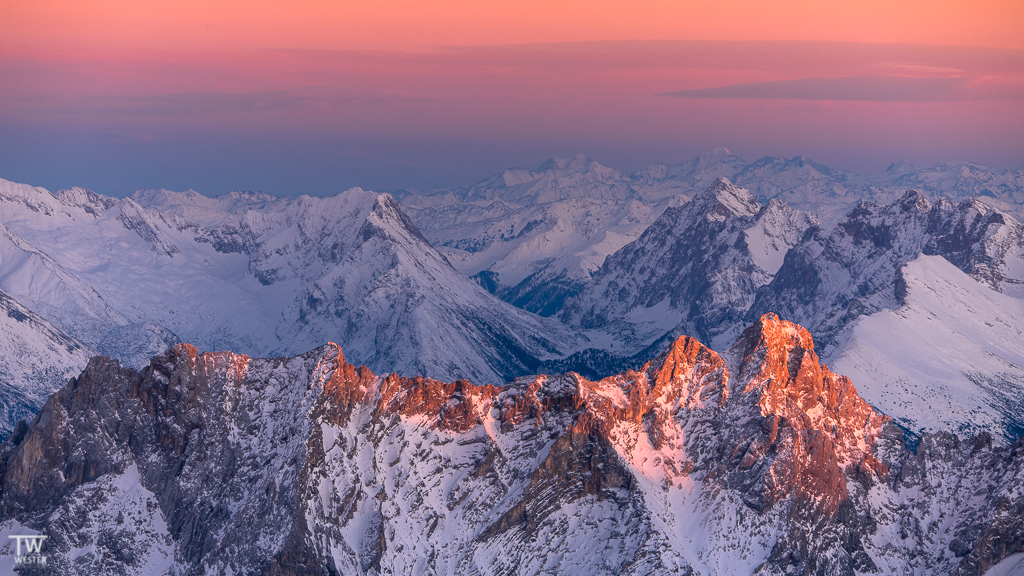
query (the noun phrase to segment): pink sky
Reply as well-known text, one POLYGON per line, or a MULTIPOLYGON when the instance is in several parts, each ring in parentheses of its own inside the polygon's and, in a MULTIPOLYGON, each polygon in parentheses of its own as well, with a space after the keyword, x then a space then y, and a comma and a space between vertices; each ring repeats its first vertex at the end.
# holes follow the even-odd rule
POLYGON ((464 185, 510 165, 535 166, 550 156, 583 153, 627 172, 657 161, 675 163, 721 144, 751 160, 763 155, 805 155, 832 166, 872 173, 901 158, 922 164, 970 159, 1000 168, 1024 164, 1024 45, 1019 2, 844 3, 764 2, 668 3, 409 3, 297 3, 284 10, 269 2, 47 2, 0 5, 0 125, 0 176, 56 188, 78 184, 116 195, 151 186, 195 189, 212 194, 234 189, 261 189, 280 194, 335 192, 353 185, 382 188, 464 185))
POLYGON ((765 40, 890 42, 1023 48, 1024 8, 1018 0, 720 0, 712 1, 640 0, 381 0, 357 2, 349 0, 147 0, 35 0, 31 2, 3 0, 3 41, 7 46, 157 48, 173 50, 283 48, 405 50, 436 46, 465 46, 611 40, 765 40))

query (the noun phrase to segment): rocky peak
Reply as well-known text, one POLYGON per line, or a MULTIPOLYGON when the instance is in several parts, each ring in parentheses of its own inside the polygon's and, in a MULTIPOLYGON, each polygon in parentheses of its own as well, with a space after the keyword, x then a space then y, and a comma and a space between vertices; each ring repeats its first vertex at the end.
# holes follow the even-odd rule
POLYGON ((395 230, 401 230, 425 244, 430 245, 429 241, 425 238, 413 222, 401 208, 396 200, 389 193, 383 193, 378 195, 374 202, 367 221, 395 230))
POLYGON ((848 261, 864 258, 867 252, 876 255, 905 257, 919 253, 929 233, 928 227, 935 227, 930 221, 936 220, 932 205, 919 191, 911 190, 892 203, 882 207, 867 201, 860 201, 836 227, 828 241, 837 258, 848 261))
POLYGON ((877 432, 889 419, 876 413, 858 394, 848 378, 832 373, 827 366, 820 363, 811 334, 804 327, 781 319, 773 313, 767 313, 746 330, 730 351, 739 361, 737 386, 743 386, 738 392, 745 394, 757 393, 761 415, 803 420, 806 427, 830 428, 833 435, 851 448, 873 430, 877 432))
POLYGON ((484 422, 484 413, 502 389, 493 385, 476 385, 464 379, 449 383, 422 377, 405 378, 390 374, 382 380, 378 410, 384 413, 396 413, 408 417, 420 417, 424 422, 444 430, 456 432, 464 432, 484 422))
POLYGON ((989 566, 1020 550, 1019 456, 982 440, 960 444, 949 436, 925 438, 917 456, 905 452, 895 430, 861 401, 849 381, 820 365, 807 330, 766 314, 738 340, 725 359, 692 338, 683 336, 643 368, 593 382, 572 373, 521 378, 502 386, 378 375, 347 362, 339 346, 332 343, 295 358, 261 359, 227 353, 201 353, 189 344, 175 346, 140 373, 99 357, 50 400, 34 422, 0 447, 0 520, 47 534, 49 563, 62 574, 152 573, 151 566, 182 574, 234 572, 296 574, 407 572, 419 564, 437 573, 495 573, 517 564, 529 575, 553 569, 631 574, 722 574, 720 558, 743 557, 745 563, 725 571, 848 575, 913 566, 923 554, 933 573, 952 573, 956 566, 989 566), (979 489, 971 502, 947 501, 940 487, 962 485, 979 489), (945 507, 944 530, 934 530, 923 511, 945 507), (874 455, 884 453, 885 462, 900 469, 894 481, 874 455))
POLYGON ((743 489, 745 502, 760 510, 792 495, 804 504, 815 500, 823 505, 813 513, 834 515, 849 498, 847 475, 861 474, 871 478, 888 475, 887 469, 874 455, 876 440, 890 419, 875 412, 858 394, 848 378, 835 374, 819 362, 810 333, 801 326, 782 320, 775 314, 765 314, 752 326, 748 328, 730 350, 731 361, 737 365, 738 378, 732 386, 741 410, 749 404, 738 399, 751 398, 758 412, 738 438, 733 461, 737 465, 730 474, 730 481, 743 489))
POLYGON ((61 190, 56 193, 55 197, 66 205, 80 207, 88 213, 93 215, 98 216, 108 209, 112 207, 117 203, 117 199, 95 193, 91 190, 79 187, 72 187, 74 188, 61 190))
POLYGON ((680 449, 687 439, 680 428, 680 420, 688 420, 690 414, 699 411, 715 413, 727 403, 729 372, 724 361, 719 355, 691 337, 683 336, 675 340, 666 351, 637 371, 631 370, 593 382, 574 373, 559 377, 538 377, 537 382, 559 382, 573 400, 565 405, 579 407, 576 430, 593 428, 611 443, 625 442, 631 451, 640 439, 628 432, 642 430, 654 449, 661 449, 668 438, 678 439, 680 449))
POLYGON ((760 211, 761 207, 749 190, 734 185, 728 178, 719 177, 711 186, 694 196, 690 204, 686 206, 689 211, 710 219, 723 220, 729 217, 753 217, 760 211))
POLYGON ((923 193, 917 190, 909 190, 897 201, 896 205, 904 212, 928 212, 932 207, 932 205, 923 193))
MULTIPOLYGON (((805 329, 768 314, 744 333, 731 352, 740 359, 734 382, 730 384, 730 371, 722 357, 691 337, 679 337, 664 353, 641 368, 592 382, 576 374, 523 378, 503 387, 475 385, 465 380, 448 383, 426 378, 375 377, 367 370, 346 364, 339 349, 332 360, 334 373, 324 388, 338 414, 351 414, 352 405, 374 401, 377 414, 398 414, 444 431, 465 433, 493 418, 504 433, 529 421, 560 420, 576 434, 595 434, 627 456, 643 441, 655 449, 690 447, 666 462, 671 464, 663 473, 693 468, 696 463, 684 454, 706 452, 706 438, 689 436, 679 423, 691 421, 698 427, 729 413, 744 431, 734 451, 736 468, 719 472, 735 483, 744 484, 752 506, 760 510, 794 494, 825 499, 827 513, 834 513, 848 497, 844 473, 886 474, 886 469, 873 457, 874 439, 888 421, 859 398, 849 380, 834 374, 819 363, 810 334, 805 329), (744 424, 741 415, 753 408, 756 414, 752 424, 744 424), (749 478, 751 471, 759 471, 754 481, 749 478), (788 480, 777 485, 771 478, 788 480)), ((716 469, 718 461, 697 462, 698 469, 716 469)))
POLYGON ((721 357, 692 337, 682 335, 672 343, 667 351, 644 366, 641 372, 645 374, 651 387, 649 395, 689 409, 710 406, 722 406, 729 399, 729 390, 727 384, 729 377, 729 371, 721 357))
POLYGON ((587 328, 600 327, 614 331, 631 347, 641 340, 646 346, 660 338, 671 339, 683 333, 692 334, 715 346, 729 345, 743 328, 738 322, 753 303, 757 290, 771 280, 791 246, 799 242, 814 220, 777 202, 764 209, 747 190, 734 185, 728 179, 720 178, 686 205, 668 208, 634 241, 608 257, 593 278, 593 282, 565 305, 562 316, 569 324, 577 323, 587 328), (670 318, 677 319, 675 325, 669 327, 670 318))
POLYGON ((365 367, 355 367, 345 361, 340 347, 331 343, 323 351, 325 376, 323 408, 334 415, 332 422, 344 425, 355 406, 372 404, 379 414, 398 414, 447 431, 464 432, 485 422, 494 408, 494 417, 504 429, 550 413, 565 413, 589 423, 601 423, 600 429, 606 434, 616 425, 626 422, 636 424, 658 411, 658 423, 668 423, 679 410, 722 407, 728 398, 728 371, 721 357, 691 337, 684 336, 677 339, 666 352, 637 371, 630 371, 593 382, 574 373, 555 376, 524 377, 504 386, 477 385, 465 380, 446 382, 424 377, 376 376, 365 367))
POLYGON ((120 211, 117 218, 127 230, 135 232, 143 240, 150 244, 153 251, 159 254, 172 257, 181 251, 164 230, 169 228, 162 216, 150 214, 131 198, 122 198, 116 202, 120 211))

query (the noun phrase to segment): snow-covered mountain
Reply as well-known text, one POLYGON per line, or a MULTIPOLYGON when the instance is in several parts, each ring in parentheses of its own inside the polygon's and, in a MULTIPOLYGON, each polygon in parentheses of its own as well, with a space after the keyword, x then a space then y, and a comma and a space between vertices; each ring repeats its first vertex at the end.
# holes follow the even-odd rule
POLYGON ((867 401, 911 430, 952 430, 966 436, 983 430, 1004 431, 1003 437, 1010 442, 1024 435, 1024 331, 1024 300, 1006 295, 966 274, 940 256, 922 256, 902 267, 903 304, 896 309, 885 309, 858 319, 832 366, 857 382, 864 382, 859 389, 867 401))
POLYGON ((752 191, 759 201, 781 200, 795 208, 816 213, 822 221, 831 223, 835 217, 841 216, 862 199, 881 204, 890 204, 911 189, 920 191, 932 202, 945 197, 955 201, 974 197, 1019 217, 1024 213, 1024 169, 994 170, 978 164, 966 162, 946 163, 919 170, 908 162, 893 162, 883 174, 867 176, 829 167, 802 156, 787 158, 768 156, 748 162, 732 154, 725 148, 718 148, 678 165, 656 165, 632 175, 631 179, 653 189, 668 189, 690 196, 710 185, 715 177, 723 177, 752 191))
POLYGON ((1022 180, 970 164, 921 171, 895 164, 882 178, 866 179, 800 158, 745 161, 720 148, 679 166, 657 165, 628 176, 583 157, 547 162, 536 170, 511 170, 466 189, 397 196, 354 189, 330 198, 286 198, 239 192, 217 197, 150 189, 119 200, 77 188, 56 193, 0 180, 0 409, 0 435, 14 429, 0 449, 0 570, 11 571, 14 556, 5 535, 42 533, 50 570, 65 574, 650 574, 728 575, 1011 574, 1024 568, 1024 353, 1024 226, 1011 215, 1022 180), (30 425, 14 422, 37 411, 49 393, 61 386, 30 425), (123 361, 97 357, 70 383, 95 350, 123 361))
POLYGON ((680 195, 691 196, 710 187, 720 178, 733 179, 748 163, 723 147, 718 147, 680 164, 670 165, 659 163, 638 171, 631 176, 634 188, 646 201, 655 201, 662 198, 680 195))
POLYGON ((834 345, 846 327, 859 316, 902 305, 906 287, 900 276, 903 266, 921 254, 940 255, 966 273, 996 290, 1019 298, 1024 294, 1024 226, 1015 219, 974 199, 965 200, 956 205, 944 199, 932 204, 920 192, 912 191, 886 207, 863 201, 831 230, 816 229, 790 250, 772 282, 760 290, 748 316, 752 319, 770 310, 809 327, 819 337, 819 344, 834 345))
MULTIPOLYGON (((766 156, 744 166, 732 176, 734 183, 749 188, 759 200, 766 202, 771 199, 781 200, 792 207, 815 213, 822 221, 829 222, 848 211, 857 201, 865 197, 865 191, 856 185, 856 176, 848 172, 833 169, 802 156, 787 158, 766 156)), ((883 191, 878 189, 871 197, 876 200, 883 191)))
POLYGON ((965 162, 940 164, 926 169, 918 169, 908 162, 897 162, 890 165, 885 173, 877 177, 862 179, 866 188, 871 191, 881 190, 886 191, 916 189, 934 199, 945 197, 956 199, 976 197, 1005 211, 1010 211, 1019 217, 1024 203, 1024 169, 996 171, 975 163, 965 162))
POLYGON ((723 179, 686 205, 669 209, 636 240, 608 258, 589 284, 565 305, 561 318, 570 324, 611 334, 610 341, 593 340, 600 345, 546 365, 547 369, 576 370, 593 377, 640 364, 654 349, 681 334, 694 335, 720 348, 736 337, 744 324, 770 312, 803 324, 814 334, 825 359, 858 376, 866 398, 912 431, 950 429, 971 433, 987 430, 1003 441, 1016 440, 1024 424, 1018 400, 1024 372, 1024 357, 1016 353, 1024 270, 1024 227, 1015 219, 972 198, 956 205, 945 199, 932 204, 920 193, 910 192, 886 207, 863 201, 827 232, 809 216, 774 199, 762 207, 749 192, 723 179), (906 267, 924 254, 940 257, 944 265, 906 267))
POLYGON ((66 384, 68 379, 78 374, 95 351, 74 339, 5 293, 0 290, 0 399, 0 437, 6 437, 18 421, 35 415, 49 396, 66 384))
POLYGON ((824 358, 859 380, 864 397, 913 431, 951 429, 969 433, 986 429, 1005 442, 1016 439, 1024 428, 1024 417, 1019 400, 1024 382, 1024 358, 1019 351, 1024 280, 1024 228, 1019 221, 972 198, 955 205, 946 199, 932 204, 919 192, 909 192, 887 207, 862 202, 828 233, 818 230, 791 249, 773 281, 760 289, 747 319, 770 310, 804 325, 814 333, 824 358))
POLYGON ((0 287, 82 342, 124 359, 148 358, 183 339, 208 350, 229 349, 255 354, 295 354, 333 340, 343 343, 352 358, 381 370, 498 382, 533 370, 541 360, 574 350, 583 340, 558 322, 537 317, 498 300, 452 268, 442 255, 432 248, 389 195, 354 189, 330 198, 277 199, 267 195, 236 193, 212 199, 191 192, 145 191, 117 200, 78 189, 53 195, 42 189, 2 182, 0 204, 0 287))
POLYGON ((396 196, 424 234, 459 270, 505 300, 517 306, 547 316, 558 313, 565 300, 578 293, 611 254, 638 237, 667 208, 681 205, 723 177, 750 184, 764 203, 776 197, 797 202, 791 205, 826 213, 845 212, 857 199, 840 184, 847 175, 800 157, 790 160, 768 157, 750 164, 721 147, 678 165, 657 164, 627 176, 581 155, 568 159, 550 159, 534 170, 511 169, 469 187, 416 193, 405 191, 396 196))
MULTIPOLYGON (((30 427, 22 426, 0 449, 0 534, 43 534, 47 568, 63 574, 509 574, 603 574, 778 575, 932 574, 980 575, 991 569, 1008 573, 1024 553, 1024 445, 997 446, 985 435, 965 440, 943 433, 924 435, 915 453, 904 448, 902 432, 860 398, 851 381, 820 364, 808 331, 768 314, 748 329, 724 356, 685 336, 642 369, 592 382, 575 374, 522 378, 502 386, 377 375, 348 363, 334 344, 294 358, 258 359, 178 345, 139 373, 100 356, 50 400, 30 427)), ((14 562, 13 551, 0 558, 8 570, 14 562)))
MULTIPOLYGON (((907 287, 902 268, 922 254, 937 255, 1004 296, 1024 297, 1020 223, 1013 218, 1021 192, 1019 173, 956 163, 923 170, 896 163, 883 176, 864 178, 799 157, 745 161, 722 148, 677 165, 656 165, 628 176, 584 157, 549 161, 534 170, 511 169, 468 188, 398 195, 410 216, 389 196, 355 189, 331 198, 280 199, 266 194, 237 192, 211 199, 193 192, 143 191, 117 200, 77 188, 56 193, 0 180, 0 290, 85 347, 138 366, 177 341, 259 355, 297 354, 331 340, 342 343, 351 359, 381 370, 494 383, 532 372, 576 370, 594 378, 639 365, 678 334, 691 334, 721 348, 763 313, 775 312, 806 325, 819 340, 825 360, 839 362, 863 317, 902 309, 907 287), (706 191, 724 177, 733 178, 743 197, 706 191), (955 204, 933 196, 982 196, 955 204), (906 198, 905 185, 918 185, 926 191, 906 198)), ((1012 401, 1017 371, 981 362, 979 375, 945 370, 943 379, 931 380, 891 343, 886 348, 926 396, 977 381, 1000 389, 977 422, 1003 440, 1015 435, 1012 401)), ((899 413, 899 421, 913 430, 971 425, 971 405, 951 419, 932 423, 927 414, 899 413)), ((978 342, 984 353, 1007 337, 993 330, 978 342)), ((869 383, 864 391, 873 402, 881 398, 869 383)), ((843 364, 852 374, 870 368, 843 364)))
POLYGON ((836 223, 861 200, 890 205, 910 189, 918 189, 931 201, 977 197, 1007 213, 1024 217, 1024 170, 995 171, 973 163, 944 164, 921 171, 904 162, 893 164, 883 175, 867 177, 829 167, 802 156, 787 158, 767 156, 750 163, 720 147, 678 165, 656 164, 628 176, 583 156, 549 160, 534 170, 510 169, 467 188, 419 192, 403 191, 395 196, 426 236, 460 270, 503 299, 520 307, 546 316, 556 314, 566 299, 578 293, 610 254, 636 238, 668 207, 681 205, 723 177, 749 190, 761 204, 780 199, 792 208, 812 214, 828 227, 836 223))
POLYGON ((671 338, 684 333, 696 336, 715 345, 721 345, 734 340, 759 288, 771 281, 790 247, 798 243, 807 229, 816 223, 812 217, 777 201, 761 206, 748 190, 737 187, 724 178, 720 178, 684 206, 669 208, 636 240, 608 258, 583 291, 566 304, 562 317, 569 324, 611 332, 616 338, 614 352, 634 353, 667 335, 671 338))
POLYGON ((575 293, 601 265, 606 257, 637 237, 666 206, 686 201, 686 197, 669 197, 648 203, 634 188, 631 179, 588 158, 577 156, 570 159, 550 159, 535 170, 511 169, 466 189, 398 195, 402 205, 426 236, 456 268, 505 300, 527 310, 549 317, 556 312, 565 298, 575 293))

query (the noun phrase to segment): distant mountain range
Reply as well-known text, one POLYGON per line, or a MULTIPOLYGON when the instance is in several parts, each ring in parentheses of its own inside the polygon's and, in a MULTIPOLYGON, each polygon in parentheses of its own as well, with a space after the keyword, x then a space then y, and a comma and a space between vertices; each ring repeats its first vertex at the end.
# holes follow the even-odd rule
POLYGON ((511 169, 465 189, 381 194, 354 189, 330 198, 279 199, 266 194, 237 192, 211 199, 193 192, 146 190, 120 200, 78 188, 54 193, 24 185, 0 181, 0 288, 14 306, 39 320, 19 323, 4 335, 9 349, 44 340, 52 360, 10 358, 2 368, 10 415, 0 426, 10 431, 19 416, 29 414, 93 353, 107 354, 137 368, 174 343, 185 340, 207 350, 226 350, 258 356, 297 354, 331 340, 343 345, 349 358, 379 371, 494 384, 533 372, 573 370, 594 378, 639 366, 678 335, 692 335, 720 350, 760 315, 771 311, 809 327, 825 359, 867 379, 861 392, 914 434, 926 429, 989 430, 1008 441, 1022 430, 1017 394, 1024 386, 1024 367, 1014 345, 1024 273, 1019 215, 1024 199, 1024 171, 994 171, 972 164, 947 164, 924 170, 896 162, 882 176, 864 178, 801 158, 744 161, 722 148, 676 166, 656 165, 627 176, 583 156, 551 160, 532 170, 511 169), (889 334, 920 330, 915 314, 935 324, 917 347, 866 336, 870 326, 885 325, 889 334), (922 367, 918 358, 955 341, 972 362, 948 362, 937 372, 922 367), (890 391, 895 387, 936 401, 930 408, 915 407, 890 391), (966 292, 988 301, 985 313, 968 305, 966 292), (958 312, 935 321, 932 308, 958 312), (885 358, 887 378, 872 363, 885 358), (923 293, 936 284, 949 290, 923 293))
MULTIPOLYGON (((386 194, 354 189, 327 198, 282 198, 240 191, 211 199, 191 191, 143 190, 120 200, 78 188, 56 192, 0 180, 0 436, 0 535, 45 534, 48 570, 75 575, 605 574, 780 575, 942 574, 1003 576, 1024 571, 1024 346, 1024 173, 960 164, 921 170, 899 163, 877 178, 862 178, 801 158, 765 158, 749 163, 720 148, 677 166, 656 165, 627 176, 582 156, 504 172, 465 189, 386 194)), ((13 553, 0 555, 0 571, 15 569, 13 553)))
POLYGON ((457 268, 506 301, 581 329, 595 345, 543 366, 548 371, 574 370, 593 378, 639 366, 675 337, 690 334, 721 350, 758 316, 772 311, 809 327, 828 362, 839 362, 846 373, 863 375, 858 384, 865 396, 911 431, 953 429, 967 434, 985 429, 1009 441, 1024 433, 1024 413, 1018 399, 1024 391, 1024 361, 1014 343, 1021 334, 1018 307, 1024 292, 1024 232, 1014 214, 1021 214, 1023 171, 995 172, 973 164, 942 165, 919 172, 907 163, 895 163, 880 177, 866 178, 831 169, 801 157, 786 159, 767 157, 750 164, 720 148, 678 166, 656 165, 628 177, 583 157, 549 161, 535 170, 511 170, 466 189, 400 196, 412 219, 457 268), (934 308, 959 313, 939 314, 915 325, 905 315, 926 313, 907 303, 907 298, 934 308), (866 340, 865 330, 893 314, 901 327, 866 340), (966 293, 990 303, 983 313, 966 293), (952 345, 965 352, 949 356, 952 345), (892 341, 897 332, 907 341, 892 341))
POLYGON ((679 165, 657 164, 628 176, 584 156, 549 160, 534 170, 511 169, 469 187, 429 191, 398 191, 395 196, 425 236, 459 270, 508 302, 546 316, 555 314, 565 298, 580 291, 608 256, 637 238, 667 207, 681 205, 723 177, 751 192, 760 204, 779 199, 792 208, 812 214, 827 227, 833 225, 864 199, 879 204, 890 204, 912 188, 933 201, 944 198, 956 201, 973 197, 1018 218, 1024 215, 1024 169, 996 171, 971 163, 944 164, 920 171, 907 162, 895 162, 881 176, 863 177, 825 166, 803 157, 785 158, 765 157, 750 164, 721 147, 679 165))

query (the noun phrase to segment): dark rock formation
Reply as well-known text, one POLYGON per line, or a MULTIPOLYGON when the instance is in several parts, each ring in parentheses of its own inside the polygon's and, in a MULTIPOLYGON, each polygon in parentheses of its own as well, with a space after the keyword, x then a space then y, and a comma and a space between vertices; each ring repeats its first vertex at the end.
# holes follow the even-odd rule
POLYGON ((201 354, 188 344, 177 345, 140 373, 101 356, 48 401, 35 421, 0 447, 0 525, 43 532, 50 566, 65 574, 279 574, 302 575, 421 573, 738 574, 981 573, 1007 556, 1024 550, 1022 445, 995 447, 988 436, 965 441, 946 434, 925 435, 915 453, 904 449, 901 432, 859 398, 851 382, 820 364, 808 331, 767 314, 745 332, 724 357, 686 336, 642 368, 593 382, 573 373, 522 378, 501 386, 377 375, 347 363, 337 345, 329 345, 295 358, 255 359, 228 353, 201 354))

